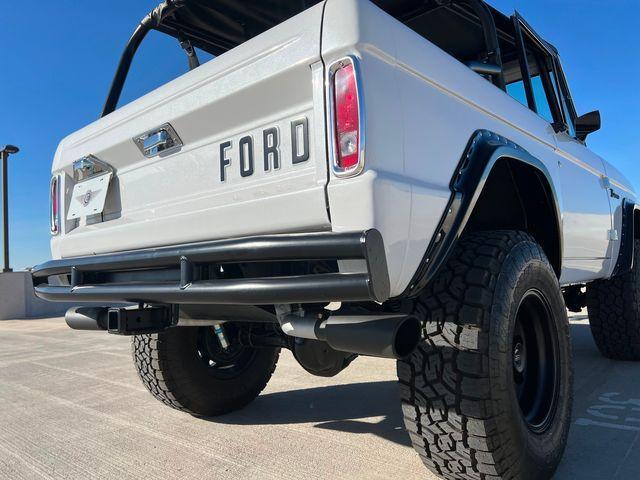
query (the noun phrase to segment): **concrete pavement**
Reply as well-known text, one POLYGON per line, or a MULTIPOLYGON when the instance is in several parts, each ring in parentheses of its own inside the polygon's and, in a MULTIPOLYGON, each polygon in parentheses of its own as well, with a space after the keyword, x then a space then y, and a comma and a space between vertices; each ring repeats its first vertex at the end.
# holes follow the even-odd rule
MULTIPOLYGON (((0 322, 0 479, 209 479, 433 479, 413 452, 403 430, 395 381, 395 366, 393 361, 361 358, 335 379, 314 378, 302 370, 288 352, 284 351, 274 377, 265 392, 246 409, 211 422, 171 410, 157 402, 146 392, 132 368, 128 339, 91 332, 73 332, 59 319, 0 322)), ((640 479, 640 364, 608 361, 599 356, 584 318, 576 317, 571 324, 576 364, 575 406, 569 445, 557 479, 640 479)))

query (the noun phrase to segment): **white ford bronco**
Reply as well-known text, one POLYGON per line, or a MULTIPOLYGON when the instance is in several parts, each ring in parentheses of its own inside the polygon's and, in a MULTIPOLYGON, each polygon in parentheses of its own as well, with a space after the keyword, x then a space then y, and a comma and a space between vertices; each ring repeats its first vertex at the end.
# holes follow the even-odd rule
POLYGON ((633 188, 623 175, 585 146, 586 137, 601 126, 598 112, 577 116, 557 50, 539 36, 520 15, 506 16, 479 0, 166 0, 143 19, 127 44, 100 119, 61 141, 53 163, 51 189, 52 260, 33 269, 35 292, 45 300, 96 304, 70 309, 65 319, 72 328, 131 335, 135 365, 148 391, 167 405, 198 416, 218 416, 246 406, 267 385, 283 347, 312 375, 336 376, 360 354, 396 359, 404 421, 415 449, 429 469, 447 479, 539 479, 552 477, 566 445, 572 409, 572 357, 566 311, 587 307, 595 342, 605 357, 640 360, 640 271, 633 260, 640 247, 640 231, 633 188), (117 107, 137 47, 152 29, 175 39, 185 51, 185 74, 126 105, 117 107))

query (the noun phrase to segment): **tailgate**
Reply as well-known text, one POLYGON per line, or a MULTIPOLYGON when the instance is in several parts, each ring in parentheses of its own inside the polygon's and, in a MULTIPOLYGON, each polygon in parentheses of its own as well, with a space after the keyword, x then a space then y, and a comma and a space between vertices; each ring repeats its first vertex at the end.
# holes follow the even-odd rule
POLYGON ((63 174, 62 232, 52 240, 53 258, 66 257, 259 234, 328 230, 330 226, 326 204, 327 162, 324 119, 323 68, 320 58, 321 21, 323 4, 319 4, 203 65, 66 138, 58 148, 53 168, 53 174, 63 174), (116 171, 110 184, 103 214, 65 221, 74 188, 73 162, 90 155, 108 164, 116 171), (183 145, 179 148, 150 158, 145 157, 133 139, 170 123, 183 145))

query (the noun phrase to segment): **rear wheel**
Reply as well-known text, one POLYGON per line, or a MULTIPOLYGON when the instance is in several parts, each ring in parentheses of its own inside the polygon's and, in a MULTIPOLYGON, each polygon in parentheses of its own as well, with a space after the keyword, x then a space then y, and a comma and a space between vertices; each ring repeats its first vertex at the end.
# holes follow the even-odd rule
MULTIPOLYGON (((170 407, 200 416, 216 416, 240 409, 248 404, 264 389, 274 370, 279 356, 279 348, 250 348, 234 342, 223 349, 212 327, 179 327, 159 334, 134 336, 132 342, 134 364, 143 383, 153 396, 170 407)), ((234 329, 233 324, 225 324, 225 328, 234 329)))
POLYGON ((415 311, 424 321, 424 340, 412 356, 398 363, 404 418, 414 447, 430 470, 448 479, 543 479, 552 477, 563 454, 570 425, 572 401, 572 359, 566 310, 557 279, 542 250, 530 236, 520 232, 498 231, 471 234, 461 239, 451 259, 417 301, 415 311))
POLYGON ((596 344, 601 353, 606 357, 617 360, 640 360, 640 268, 638 260, 640 256, 640 240, 635 240, 634 247, 634 264, 632 270, 628 273, 605 280, 596 281, 587 285, 587 306, 591 331, 596 344))

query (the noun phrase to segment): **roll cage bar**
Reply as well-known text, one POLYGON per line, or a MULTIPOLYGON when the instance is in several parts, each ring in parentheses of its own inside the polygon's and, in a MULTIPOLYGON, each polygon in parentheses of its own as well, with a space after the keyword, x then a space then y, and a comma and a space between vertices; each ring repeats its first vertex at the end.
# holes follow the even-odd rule
MULTIPOLYGON (((547 56, 551 59, 552 67, 558 81, 559 97, 556 92, 548 70, 540 69, 540 74, 547 99, 554 99, 549 101, 552 114, 555 121, 552 125, 556 132, 567 130, 569 122, 575 124, 577 115, 573 101, 562 66, 557 49, 539 35, 535 31, 517 11, 512 17, 515 30, 520 64, 523 72, 523 81, 528 104, 530 109, 537 113, 537 107, 535 102, 531 78, 528 66, 527 55, 524 38, 525 35, 547 56), (563 108, 563 103, 567 105, 568 119, 563 108)), ((538 64, 545 64, 539 53, 533 52, 538 64)))
POLYGON ((147 34, 153 29, 177 38, 188 57, 190 69, 196 68, 199 64, 194 46, 214 55, 219 55, 278 24, 322 0, 164 0, 143 18, 131 36, 123 52, 102 111, 103 118, 116 109, 135 54, 147 34))
POLYGON ((129 39, 122 55, 103 108, 102 118, 115 110, 120 97, 135 54, 147 34, 153 29, 158 27, 166 17, 182 6, 180 2, 175 2, 168 0, 159 5, 142 19, 129 39))
MULTIPOLYGON (((153 29, 177 38, 188 57, 190 69, 196 68, 199 63, 194 47, 198 47, 217 56, 322 0, 164 0, 142 19, 129 39, 122 55, 108 94, 101 116, 105 116, 115 111, 135 54, 147 34, 153 29)), ((572 118, 564 118, 561 98, 552 106, 554 118, 563 120, 558 124, 553 124, 556 130, 562 130, 568 121, 575 121, 576 115, 575 109, 556 49, 537 35, 517 12, 510 18, 491 7, 484 0, 371 0, 400 20, 405 21, 441 8, 455 9, 463 16, 469 12, 476 16, 482 30, 485 44, 485 58, 478 62, 468 62, 469 67, 484 76, 500 89, 506 90, 497 24, 506 25, 511 22, 515 29, 517 46, 529 106, 536 112, 523 37, 523 32, 552 58, 560 89, 572 118)), ((542 78, 548 95, 553 86, 547 72, 542 78)))

